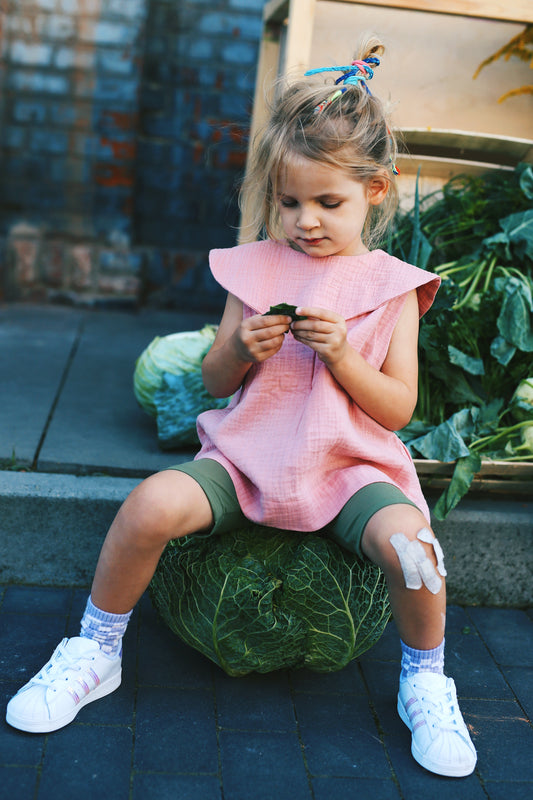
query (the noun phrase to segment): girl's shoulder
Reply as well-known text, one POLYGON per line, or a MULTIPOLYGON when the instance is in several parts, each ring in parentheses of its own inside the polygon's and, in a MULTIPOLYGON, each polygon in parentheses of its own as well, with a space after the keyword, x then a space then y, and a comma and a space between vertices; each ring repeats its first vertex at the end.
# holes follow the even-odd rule
POLYGON ((367 264, 367 278, 371 283, 376 296, 381 296, 385 299, 401 296, 413 290, 417 290, 420 316, 424 315, 431 306, 441 282, 440 276, 418 267, 389 254, 382 250, 377 249, 370 252, 367 264))

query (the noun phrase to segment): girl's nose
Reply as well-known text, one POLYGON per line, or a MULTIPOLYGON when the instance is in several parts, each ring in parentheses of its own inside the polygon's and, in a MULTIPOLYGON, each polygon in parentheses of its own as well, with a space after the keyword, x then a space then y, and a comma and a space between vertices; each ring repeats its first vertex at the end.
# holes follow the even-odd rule
POLYGON ((297 223, 298 227, 303 230, 310 230, 315 227, 319 226, 319 222, 313 210, 305 207, 301 207, 297 223))

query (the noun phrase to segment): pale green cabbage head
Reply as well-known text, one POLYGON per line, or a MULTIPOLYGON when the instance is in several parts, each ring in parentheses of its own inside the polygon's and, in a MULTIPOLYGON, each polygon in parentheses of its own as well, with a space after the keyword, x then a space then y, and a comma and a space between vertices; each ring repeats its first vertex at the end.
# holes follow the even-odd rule
POLYGON ((533 455, 533 418, 531 424, 522 428, 521 432, 521 436, 522 444, 526 446, 533 455))
POLYGON ((524 421, 533 420, 533 376, 521 381, 514 394, 511 401, 511 406, 514 417, 520 421, 524 421))
POLYGON ((246 529, 211 537, 192 536, 170 542, 163 554, 150 587, 152 602, 166 623, 181 639, 207 656, 233 677, 256 671, 262 673, 284 668, 306 667, 317 672, 337 671, 372 646, 381 636, 390 616, 388 597, 383 574, 377 566, 348 552, 327 538, 318 535, 297 533, 250 525, 246 529))
POLYGON ((135 397, 143 409, 152 416, 157 416, 157 407, 154 399, 156 392, 162 388, 165 374, 177 376, 200 372, 202 360, 213 343, 217 328, 213 325, 205 325, 200 331, 182 332, 160 337, 155 337, 136 360, 133 380, 135 397))
POLYGON ((134 394, 141 407, 150 415, 156 417, 158 443, 164 449, 173 449, 198 444, 196 421, 198 415, 207 410, 226 407, 230 398, 213 398, 204 387, 201 370, 202 361, 214 341, 217 326, 205 325, 201 330, 173 334, 163 337, 156 337, 137 359, 133 379, 134 394))

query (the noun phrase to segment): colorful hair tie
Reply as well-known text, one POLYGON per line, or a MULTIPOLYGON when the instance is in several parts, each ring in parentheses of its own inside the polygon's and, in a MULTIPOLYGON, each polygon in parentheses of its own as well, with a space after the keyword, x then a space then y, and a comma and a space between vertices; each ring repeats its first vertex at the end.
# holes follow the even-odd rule
POLYGON ((335 72, 342 71, 343 75, 336 80, 335 84, 343 83, 344 88, 336 91, 322 103, 314 108, 314 113, 320 113, 335 100, 351 85, 356 85, 360 83, 367 93, 371 94, 366 82, 373 78, 374 72, 372 67, 379 66, 380 62, 379 57, 371 56, 362 60, 354 60, 350 65, 319 68, 312 69, 305 72, 305 76, 307 76, 330 71, 335 72))
POLYGON ((314 114, 318 114, 322 112, 326 107, 337 99, 340 95, 346 91, 346 87, 342 89, 339 89, 329 96, 325 101, 318 105, 314 109, 314 114))
MULTIPOLYGON (((389 157, 391 166, 391 170, 395 176, 400 176, 400 171, 394 162, 392 154, 389 157)), ((387 131, 389 139, 391 146, 391 151, 393 148, 393 140, 392 133, 389 127, 387 125, 387 131)))
MULTIPOLYGON (((321 103, 314 108, 314 114, 320 114, 327 107, 341 96, 352 85, 356 85, 360 83, 367 93, 367 94, 372 95, 367 85, 366 81, 372 79, 374 75, 374 67, 380 66, 380 59, 374 55, 361 60, 355 60, 349 65, 318 68, 312 69, 305 72, 305 76, 313 75, 326 72, 342 72, 343 74, 335 80, 335 86, 341 83, 344 85, 337 89, 321 103)), ((392 172, 396 176, 400 175, 400 171, 394 162, 391 154, 389 158, 392 172)), ((393 138, 390 130, 387 126, 387 131, 391 145, 391 151, 393 148, 393 138)))

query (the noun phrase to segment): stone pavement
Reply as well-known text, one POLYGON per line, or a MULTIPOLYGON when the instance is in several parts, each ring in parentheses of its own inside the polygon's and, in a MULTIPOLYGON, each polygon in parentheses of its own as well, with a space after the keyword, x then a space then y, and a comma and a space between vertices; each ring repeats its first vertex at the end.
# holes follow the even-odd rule
MULTIPOLYGON (((323 676, 300 669, 234 679, 181 642, 159 622, 146 596, 136 611, 126 635, 123 684, 114 694, 83 709, 73 724, 50 735, 21 734, 0 721, 0 798, 50 800, 59 796, 92 799, 99 793, 123 800, 331 800, 413 798, 432 795, 444 800, 519 800, 533 795, 533 610, 452 605, 448 609, 446 671, 456 679, 463 712, 479 753, 477 771, 467 779, 444 779, 425 772, 409 756, 410 735, 395 711, 400 646, 392 622, 377 645, 342 671, 323 676)), ((14 306, 0 309, 0 460, 0 502, 15 468, 32 469, 20 477, 61 481, 103 472, 122 485, 179 460, 175 453, 162 453, 157 446, 153 424, 132 402, 131 377, 135 358, 154 336, 199 326, 210 320, 198 315, 148 311, 136 314, 14 306)), ((44 543, 29 579, 3 571, 0 586, 0 692, 3 704, 48 659, 62 635, 76 635, 87 592, 87 578, 91 565, 64 581, 67 565, 52 558, 61 533, 68 542, 63 554, 75 563, 82 551, 92 506, 80 501, 62 518, 60 504, 50 513, 41 496, 37 505, 30 488, 16 515, 0 513, 0 538, 15 549, 20 532, 21 564, 32 562, 31 542, 14 526, 16 521, 34 519, 34 538, 42 525, 44 543)))
MULTIPOLYGON (((99 794, 121 800, 352 800, 412 800, 421 796, 453 800, 520 800, 533 796, 533 615, 522 610, 450 607, 448 616, 447 665, 458 686, 462 709, 479 753, 476 773, 465 779, 445 779, 426 772, 409 756, 410 735, 395 711, 395 694, 399 667, 397 635, 391 623, 377 646, 340 672, 322 675, 299 669, 233 679, 180 641, 158 621, 148 599, 144 597, 126 633, 123 684, 115 693, 84 708, 71 726, 47 735, 23 734, 0 723, 0 796, 17 800, 53 800, 59 796, 91 800, 99 794)), ((65 588, 6 586, 0 593, 0 694, 3 702, 48 659, 52 648, 63 635, 75 635, 87 592, 65 588)))

